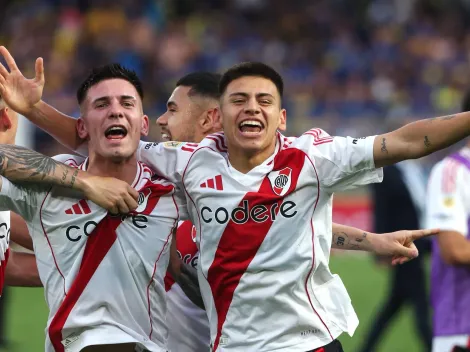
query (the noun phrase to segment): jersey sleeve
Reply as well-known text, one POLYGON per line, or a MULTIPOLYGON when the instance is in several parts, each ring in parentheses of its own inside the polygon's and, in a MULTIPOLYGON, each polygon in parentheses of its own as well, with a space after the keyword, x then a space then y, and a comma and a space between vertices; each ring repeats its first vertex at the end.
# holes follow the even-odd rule
POLYGON ((359 138, 347 137, 335 137, 331 136, 321 129, 313 129, 304 134, 296 140, 295 145, 306 152, 311 159, 315 166, 321 186, 327 189, 331 192, 336 192, 349 190, 372 183, 381 182, 383 178, 383 172, 382 168, 375 168, 373 153, 373 147, 375 136, 359 138))
POLYGON ((470 199, 464 200, 470 180, 470 173, 466 168, 455 161, 450 159, 446 159, 434 167, 429 178, 428 187, 426 215, 426 228, 438 228, 445 231, 456 231, 465 236, 468 232, 468 225, 467 220, 468 208, 470 199))
POLYGON ((42 200, 47 192, 45 188, 30 184, 24 185, 16 185, 1 175, 2 183, 0 193, 0 210, 5 211, 9 210, 14 212, 21 216, 26 221, 31 221, 39 210, 40 204, 40 200, 42 200))
POLYGON ((174 142, 175 141, 160 143, 148 143, 140 141, 137 153, 138 160, 143 162, 159 175, 176 184, 179 189, 182 185, 181 182, 183 173, 193 152, 195 151, 199 144, 192 143, 174 142))

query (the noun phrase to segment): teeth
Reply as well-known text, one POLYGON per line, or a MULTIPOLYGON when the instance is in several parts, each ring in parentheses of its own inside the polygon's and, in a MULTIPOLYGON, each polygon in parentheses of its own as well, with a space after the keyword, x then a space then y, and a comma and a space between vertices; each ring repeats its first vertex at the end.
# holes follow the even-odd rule
POLYGON ((253 126, 263 127, 262 126, 262 125, 259 121, 253 120, 245 120, 247 121, 243 121, 240 125, 240 127, 242 127, 246 125, 253 126))
POLYGON ((124 128, 116 126, 109 128, 108 131, 124 131, 124 128))
POLYGON ((170 137, 168 134, 164 133, 162 133, 162 138, 164 139, 168 139, 169 141, 170 137))

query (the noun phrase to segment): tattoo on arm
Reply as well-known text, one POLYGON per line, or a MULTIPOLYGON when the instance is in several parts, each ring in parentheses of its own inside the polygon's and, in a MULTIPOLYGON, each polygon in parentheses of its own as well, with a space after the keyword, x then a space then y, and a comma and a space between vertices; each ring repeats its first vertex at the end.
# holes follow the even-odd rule
POLYGON ((429 139, 428 136, 425 136, 424 139, 424 144, 427 148, 431 147, 431 144, 429 139))
POLYGON ((367 235, 364 231, 362 238, 356 238, 354 241, 350 239, 347 233, 343 232, 339 232, 337 233, 333 233, 333 247, 335 248, 349 250, 360 250, 362 246, 361 242, 365 239, 367 235))
POLYGON ((386 145, 386 138, 382 138, 382 144, 381 151, 388 154, 388 151, 386 145))
POLYGON ((73 187, 78 173, 78 169, 74 169, 51 158, 26 148, 13 145, 0 145, 0 174, 14 182, 36 182, 69 187, 73 187), (72 177, 68 180, 68 174, 72 170, 72 177))

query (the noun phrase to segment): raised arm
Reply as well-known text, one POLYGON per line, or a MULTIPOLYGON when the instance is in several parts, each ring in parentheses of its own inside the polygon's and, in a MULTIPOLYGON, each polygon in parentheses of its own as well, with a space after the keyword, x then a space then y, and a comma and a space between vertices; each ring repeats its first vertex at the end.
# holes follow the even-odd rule
POLYGON ((406 125, 394 131, 385 134, 379 135, 375 138, 373 151, 375 164, 377 168, 393 164, 403 160, 420 158, 434 152, 445 148, 457 142, 470 135, 470 111, 458 114, 428 119, 420 120, 406 125))
POLYGON ((23 115, 36 125, 48 133, 65 146, 75 151, 84 141, 78 135, 76 128, 76 119, 60 112, 55 109, 41 100, 43 90, 45 82, 43 61, 41 57, 36 60, 35 72, 36 72, 35 78, 31 79, 25 78, 17 66, 14 59, 5 47, 1 46, 0 53, 4 58, 10 70, 9 72, 0 62, 0 93, 8 106, 12 109, 23 115))
MULTIPOLYGON (((0 145, 0 174, 12 182, 21 183, 32 183, 50 185, 54 185, 76 189, 82 192, 90 200, 113 213, 127 213, 137 207, 138 192, 127 183, 118 179, 93 176, 76 168, 70 167, 51 158, 26 148, 13 145, 0 145)), ((2 185, 0 182, 0 190, 2 185)))
POLYGON ((360 229, 344 225, 332 223, 332 248, 348 250, 359 250, 373 252, 378 255, 391 256, 393 265, 402 264, 412 259, 416 258, 419 254, 417 249, 413 241, 423 237, 433 235, 438 233, 439 229, 425 230, 405 230, 389 233, 378 234, 364 231, 360 229))

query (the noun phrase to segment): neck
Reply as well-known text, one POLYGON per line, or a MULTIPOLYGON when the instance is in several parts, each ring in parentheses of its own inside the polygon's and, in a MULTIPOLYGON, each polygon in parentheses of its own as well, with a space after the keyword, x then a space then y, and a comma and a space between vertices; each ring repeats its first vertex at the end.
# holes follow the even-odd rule
POLYGON ((87 172, 95 176, 108 177, 113 177, 121 180, 126 182, 131 185, 135 178, 137 170, 137 162, 135 154, 130 158, 125 160, 117 161, 113 160, 109 158, 105 158, 95 154, 89 156, 88 163, 87 172))
POLYGON ((274 154, 276 146, 276 142, 275 142, 266 148, 262 150, 251 153, 247 153, 247 152, 236 147, 232 147, 228 144, 228 156, 231 166, 237 170, 243 173, 247 173, 254 168, 266 161, 270 156, 274 154))

